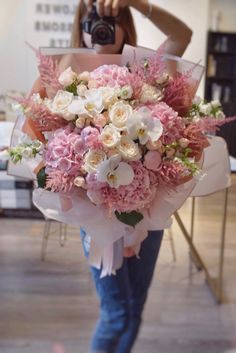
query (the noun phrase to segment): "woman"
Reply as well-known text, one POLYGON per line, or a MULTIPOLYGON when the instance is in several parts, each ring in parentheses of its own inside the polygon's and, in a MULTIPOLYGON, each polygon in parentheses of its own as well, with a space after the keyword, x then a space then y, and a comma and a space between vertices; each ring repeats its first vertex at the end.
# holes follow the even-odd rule
MULTIPOLYGON (((137 336, 140 327, 142 314, 148 291, 152 278, 163 235, 163 231, 150 231, 148 237, 142 242, 139 258, 135 257, 132 248, 124 248, 124 254, 125 258, 122 267, 117 271, 116 275, 107 276, 104 278, 100 278, 100 271, 92 267, 91 270, 94 280, 97 292, 100 299, 100 315, 98 323, 91 342, 91 353, 130 353, 137 336)), ((130 9, 131 7, 137 10, 147 18, 160 30, 168 37, 165 43, 165 51, 173 55, 182 56, 191 39, 192 31, 181 21, 173 15, 157 6, 150 3, 145 0, 97 0, 95 5, 99 16, 112 16, 116 17, 116 30, 115 43, 106 45, 92 44, 91 35, 83 31, 82 26, 82 22, 89 12, 93 4, 92 0, 85 1, 80 0, 74 22, 71 42, 73 47, 81 47, 94 48, 98 54, 104 54, 121 53, 124 43, 136 46, 136 33, 134 24, 130 9)), ((86 255, 89 253, 89 248, 88 237, 82 229, 81 234, 86 255)))

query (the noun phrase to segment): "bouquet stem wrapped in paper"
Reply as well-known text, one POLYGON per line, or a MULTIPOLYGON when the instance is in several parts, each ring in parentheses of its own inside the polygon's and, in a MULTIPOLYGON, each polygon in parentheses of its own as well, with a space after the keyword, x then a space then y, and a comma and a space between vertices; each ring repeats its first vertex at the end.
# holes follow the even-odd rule
MULTIPOLYGON (((162 55, 162 51, 152 52, 144 49, 125 46, 123 54, 112 56, 95 55, 82 52, 62 56, 57 64, 51 57, 38 53, 41 82, 44 88, 40 94, 34 94, 26 99, 19 99, 22 112, 13 134, 10 156, 13 162, 20 162, 29 168, 29 173, 37 182, 37 187, 34 192, 34 202, 46 217, 81 227, 91 236, 90 263, 94 266, 103 268, 103 275, 109 274, 121 266, 123 256, 122 252, 123 246, 132 246, 138 255, 141 241, 147 236, 147 230, 162 229, 170 225, 170 217, 183 203, 197 184, 202 173, 203 153, 211 144, 206 132, 215 132, 217 127, 225 122, 219 102, 206 103, 194 97, 204 69, 199 65, 187 62, 179 58, 162 55)), ((223 185, 230 183, 226 172, 223 185)))

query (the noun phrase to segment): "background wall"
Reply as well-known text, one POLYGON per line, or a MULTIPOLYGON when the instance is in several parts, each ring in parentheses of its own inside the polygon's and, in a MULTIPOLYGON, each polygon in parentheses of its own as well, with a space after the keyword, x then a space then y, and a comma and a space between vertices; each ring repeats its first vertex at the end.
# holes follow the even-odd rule
MULTIPOLYGON (((6 1, 0 0, 0 43, 1 65, 0 96, 10 90, 14 90, 28 92, 37 75, 37 71, 36 60, 33 52, 25 45, 25 41, 27 41, 36 47, 53 45, 60 46, 65 46, 69 44, 70 28, 73 18, 77 0, 10 0, 6 1)), ((154 0, 152 1, 170 11, 187 23, 193 29, 193 33, 192 41, 187 50, 184 56, 187 60, 205 62, 206 34, 208 27, 208 23, 211 22, 210 10, 221 8, 222 14, 222 27, 226 30, 236 30, 236 22, 234 19, 236 14, 232 10, 236 11, 234 4, 236 0, 197 0, 154 0)), ((134 10, 133 12, 138 31, 139 45, 145 46, 155 49, 164 41, 165 37, 161 32, 152 25, 148 19, 143 18, 141 14, 134 10)), ((203 82, 198 93, 203 95, 203 82)))

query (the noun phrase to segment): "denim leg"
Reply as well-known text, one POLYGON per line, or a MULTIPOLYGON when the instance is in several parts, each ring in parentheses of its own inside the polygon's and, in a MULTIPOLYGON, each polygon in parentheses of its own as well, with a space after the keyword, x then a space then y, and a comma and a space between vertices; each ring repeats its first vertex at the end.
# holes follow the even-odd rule
POLYGON ((129 324, 126 330, 121 337, 115 353, 130 353, 139 331, 141 323, 144 305, 147 298, 148 290, 150 286, 159 252, 163 236, 163 231, 149 231, 148 237, 143 241, 140 252, 140 259, 133 257, 127 260, 130 291, 130 300, 129 298, 130 313, 129 324))
POLYGON ((94 353, 115 353, 120 337, 126 330, 129 320, 130 313, 129 302, 129 286, 127 264, 127 260, 125 259, 121 268, 116 273, 116 275, 107 276, 103 278, 100 278, 101 271, 91 267, 91 269, 98 295, 100 299, 100 315, 91 344, 91 351, 94 353))

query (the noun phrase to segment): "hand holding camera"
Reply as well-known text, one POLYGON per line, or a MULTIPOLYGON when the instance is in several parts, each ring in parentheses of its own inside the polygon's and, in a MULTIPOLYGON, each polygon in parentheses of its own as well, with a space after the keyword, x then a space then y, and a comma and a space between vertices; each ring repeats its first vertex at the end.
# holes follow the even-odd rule
POLYGON ((121 8, 127 6, 132 6, 132 1, 130 0, 94 0, 86 0, 86 5, 91 8, 92 8, 93 4, 97 3, 96 4, 96 8, 97 12, 100 17, 107 17, 111 16, 115 17, 118 16, 119 10, 121 8))

